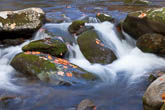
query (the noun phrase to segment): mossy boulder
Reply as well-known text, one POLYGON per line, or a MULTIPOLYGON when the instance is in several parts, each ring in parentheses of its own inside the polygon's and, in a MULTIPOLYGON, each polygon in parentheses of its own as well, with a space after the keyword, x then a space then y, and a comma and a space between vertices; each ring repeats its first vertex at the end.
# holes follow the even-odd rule
POLYGON ((63 57, 67 51, 67 47, 65 43, 58 39, 54 38, 47 38, 45 39, 39 40, 30 42, 30 43, 26 45, 21 49, 24 51, 37 51, 49 54, 53 56, 59 57, 63 57))
POLYGON ((139 38, 138 39, 136 44, 138 48, 140 48, 143 52, 154 53, 160 55, 161 55, 165 54, 165 36, 161 35, 162 34, 148 33, 150 34, 145 34, 143 35, 139 38))
POLYGON ((160 110, 165 110, 165 105, 164 103, 160 110))
POLYGON ((113 22, 114 22, 114 18, 110 15, 102 13, 97 13, 96 18, 100 20, 102 22, 106 21, 113 22))
POLYGON ((0 12, 0 35, 1 35, 0 39, 12 38, 25 37, 32 37, 32 36, 43 24, 45 20, 45 14, 42 9, 38 8, 29 8, 25 9, 16 11, 4 11, 0 12))
POLYGON ((73 34, 74 34, 81 28, 85 26, 85 21, 79 20, 75 20, 77 21, 73 21, 71 25, 68 27, 68 31, 73 34))
POLYGON ((49 82, 56 85, 61 85, 59 84, 66 85, 70 85, 79 83, 82 84, 86 83, 86 81, 92 81, 97 79, 97 76, 84 70, 77 66, 68 62, 67 60, 62 59, 51 56, 50 55, 37 52, 26 52, 18 54, 17 54, 10 63, 12 67, 13 67, 19 72, 27 76, 34 77, 35 77, 41 80, 42 81, 49 82))
POLYGON ((152 82, 145 92, 143 98, 143 100, 144 110, 160 110, 161 106, 164 104, 165 92, 165 75, 162 76, 158 78, 153 82, 152 82))
POLYGON ((78 43, 80 47, 80 49, 83 54, 91 63, 95 63, 108 64, 115 60, 116 58, 116 57, 112 51, 108 48, 106 48, 106 47, 100 39, 99 41, 99 37, 97 33, 95 32, 97 31, 92 30, 88 30, 90 31, 87 31, 81 34, 78 38, 78 43))
POLYGON ((131 35, 134 39, 138 39, 141 36, 147 33, 157 33, 165 35, 165 30, 164 32, 165 24, 165 8, 163 7, 161 8, 155 8, 143 10, 130 13, 129 13, 124 21, 122 26, 123 26, 124 31, 131 35))
POLYGON ((133 5, 149 5, 151 2, 147 0, 124 0, 125 5, 126 4, 133 5))

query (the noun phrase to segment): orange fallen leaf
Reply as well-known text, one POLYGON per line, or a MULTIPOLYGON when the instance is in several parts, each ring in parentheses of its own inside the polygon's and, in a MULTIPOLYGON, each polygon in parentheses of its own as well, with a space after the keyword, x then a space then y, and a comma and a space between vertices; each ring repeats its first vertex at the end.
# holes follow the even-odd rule
POLYGON ((66 69, 69 67, 66 66, 62 66, 66 69))
POLYGON ((66 74, 67 77, 72 77, 73 76, 72 73, 68 72, 66 74))
POLYGON ((32 54, 30 53, 32 52, 29 51, 25 52, 25 54, 32 54))
POLYGON ((54 59, 49 55, 48 54, 48 59, 50 60, 54 59))
POLYGON ((158 79, 161 81, 164 79, 162 78, 158 79))
POLYGON ((104 44, 100 43, 101 46, 104 47, 104 44))
POLYGON ((64 72, 60 71, 56 73, 59 74, 57 75, 64 76, 64 72))
POLYGON ((96 44, 100 44, 100 42, 96 40, 96 44))
POLYGON ((41 52, 36 52, 36 54, 41 54, 41 52))
POLYGON ((148 15, 145 13, 143 13, 138 16, 140 18, 143 18, 148 15))
POLYGON ((101 14, 102 13, 97 13, 97 16, 100 16, 101 14))
POLYGON ((161 97, 162 98, 164 103, 165 103, 165 93, 163 93, 161 97))

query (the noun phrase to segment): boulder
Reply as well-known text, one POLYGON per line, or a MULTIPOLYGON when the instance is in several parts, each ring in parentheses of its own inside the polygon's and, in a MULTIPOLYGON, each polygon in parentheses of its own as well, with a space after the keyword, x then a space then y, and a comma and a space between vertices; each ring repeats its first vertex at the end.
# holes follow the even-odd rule
POLYGON ((38 51, 40 52, 49 54, 53 56, 59 57, 63 57, 67 51, 67 47, 65 43, 58 39, 54 38, 47 38, 45 39, 39 40, 30 42, 30 43, 26 45, 21 49, 25 52, 26 51, 38 51))
POLYGON ((133 5, 149 5, 151 2, 147 0, 124 0, 124 4, 133 5))
POLYGON ((86 100, 82 100, 79 105, 78 104, 77 110, 96 110, 96 107, 92 101, 88 99, 84 99, 86 100))
POLYGON ((25 9, 16 11, 4 11, 0 12, 0 35, 1 35, 0 39, 13 38, 26 37, 32 37, 32 36, 43 24, 45 20, 45 14, 42 9, 38 8, 29 8, 25 9))
POLYGON ((102 43, 100 39, 99 41, 99 36, 97 34, 94 30, 90 30, 88 31, 87 31, 83 33, 80 36, 79 34, 78 40, 77 40, 80 47, 80 49, 83 54, 91 63, 95 63, 108 64, 115 60, 116 58, 116 57, 113 52, 102 43))
POLYGON ((68 31, 72 34, 76 34, 77 31, 81 28, 85 26, 85 21, 79 20, 75 20, 77 21, 73 21, 71 25, 68 27, 68 31))
POLYGON ((162 76, 158 78, 153 82, 152 82, 145 92, 143 98, 144 110, 160 110, 161 106, 164 104, 165 100, 165 75, 162 76))
POLYGON ((140 49, 144 52, 153 53, 160 55, 161 55, 165 54, 165 36, 161 35, 162 34, 149 33, 147 34, 142 35, 140 38, 139 37, 136 44, 139 49, 140 49))
POLYGON ((28 52, 21 53, 16 55, 10 63, 12 67, 13 67, 19 72, 27 76, 28 76, 40 79, 41 81, 48 82, 55 85, 66 85, 79 84, 83 84, 87 82, 85 81, 92 81, 97 79, 97 77, 93 74, 86 71, 75 65, 70 63, 66 60, 59 58, 54 57, 50 55, 41 53, 36 51, 35 53, 34 51, 32 52, 28 51, 28 52))
POLYGON ((102 13, 97 13, 96 18, 100 20, 102 22, 106 21, 113 22, 114 22, 114 18, 110 15, 102 13))
POLYGON ((163 7, 161 8, 155 8, 149 9, 133 12, 128 14, 122 25, 123 28, 125 32, 126 32, 131 35, 134 39, 138 39, 141 36, 147 33, 157 33, 165 35, 165 30, 164 32, 165 24, 165 8, 163 7))
POLYGON ((4 47, 13 46, 19 45, 27 40, 23 38, 16 38, 14 39, 6 39, 0 40, 0 44, 4 47))

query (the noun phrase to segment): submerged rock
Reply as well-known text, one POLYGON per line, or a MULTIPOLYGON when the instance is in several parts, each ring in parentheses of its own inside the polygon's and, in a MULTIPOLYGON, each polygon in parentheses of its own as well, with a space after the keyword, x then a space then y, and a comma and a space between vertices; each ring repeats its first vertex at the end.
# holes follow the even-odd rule
POLYGON ((93 74, 88 72, 82 69, 77 66, 70 63, 66 60, 50 56, 50 55, 45 54, 38 52, 28 52, 30 51, 22 53, 21 53, 15 56, 11 62, 10 64, 19 72, 24 74, 25 75, 36 77, 41 80, 47 82, 51 83, 55 85, 70 85, 79 83, 84 85, 85 81, 90 81, 95 80, 98 78, 93 74))
POLYGON ((160 77, 153 82, 151 84, 147 89, 145 93, 144 94, 143 98, 144 110, 160 110, 161 106, 164 104, 165 100, 165 75, 164 75, 160 77))
POLYGON ((102 13, 97 13, 96 18, 97 18, 102 22, 106 21, 113 22, 114 22, 114 18, 110 15, 102 13))
POLYGON ((78 104, 77 110, 96 110, 96 107, 92 101, 88 99, 84 99, 86 100, 82 100, 79 105, 78 104))
POLYGON ((59 57, 63 57, 67 51, 67 47, 65 43, 58 39, 54 38, 46 38, 46 39, 34 41, 30 42, 29 44, 24 46, 22 49, 24 51, 37 51, 49 54, 53 56, 59 57))
POLYGON ((150 34, 145 34, 143 35, 139 38, 138 39, 136 44, 138 48, 139 48, 144 52, 154 53, 157 54, 161 55, 165 54, 165 36, 161 35, 162 34, 148 33, 150 34))
POLYGON ((43 25, 45 18, 45 14, 42 9, 38 8, 29 8, 25 9, 16 11, 4 11, 0 12, 0 35, 1 35, 0 39, 12 38, 27 37, 32 37, 33 34, 43 25))
POLYGON ((126 4, 133 5, 149 5, 151 2, 147 0, 124 0, 125 5, 126 4))
POLYGON ((125 31, 129 34, 135 39, 137 39, 141 36, 147 33, 157 33, 165 35, 165 30, 164 32, 165 26, 165 9, 164 7, 162 8, 156 8, 143 10, 130 13, 129 13, 124 21, 123 26, 122 24, 124 31, 125 31))
POLYGON ((104 44, 99 40, 99 36, 97 34, 94 30, 91 30, 87 31, 81 34, 78 38, 78 43, 80 47, 80 49, 83 54, 91 63, 95 63, 108 64, 115 60, 116 58, 116 57, 112 51, 110 49, 106 48, 104 44))

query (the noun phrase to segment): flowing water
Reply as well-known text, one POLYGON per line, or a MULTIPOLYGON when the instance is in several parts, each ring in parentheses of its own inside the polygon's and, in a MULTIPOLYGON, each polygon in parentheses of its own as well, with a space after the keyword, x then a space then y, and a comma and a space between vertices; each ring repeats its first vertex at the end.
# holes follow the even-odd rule
MULTIPOLYGON (((115 29, 114 25, 108 22, 102 23, 92 23, 86 24, 92 26, 93 26, 98 33, 100 38, 108 48, 110 48, 115 54, 118 58, 113 63, 105 65, 97 64, 91 64, 83 55, 80 50, 75 38, 67 32, 67 28, 70 23, 53 24, 47 24, 43 27, 59 36, 63 36, 63 40, 73 45, 68 45, 69 51, 69 60, 73 63, 88 71, 98 75, 102 80, 102 81, 92 84, 69 87, 57 86, 50 85, 39 81, 34 80, 30 80, 24 77, 17 77, 22 73, 17 73, 9 64, 13 57, 18 53, 22 51, 21 49, 24 45, 28 43, 29 41, 17 46, 13 46, 5 48, 0 48, 0 90, 1 96, 7 96, 18 97, 13 99, 12 99, 4 105, 0 103, 0 110, 76 110, 75 108, 80 101, 86 98, 92 99, 96 105, 98 110, 143 110, 142 101, 142 97, 148 85, 148 80, 149 72, 158 69, 164 68, 165 60, 153 54, 144 53, 139 50, 135 45, 136 41, 124 32, 123 33, 125 36, 125 40, 121 39, 118 35, 115 29)), ((61 19, 61 14, 64 14, 70 17, 71 20, 80 19, 87 15, 94 16, 98 12, 105 12, 114 15, 118 19, 123 19, 129 10, 130 11, 135 10, 122 5, 122 0, 83 0, 83 2, 79 0, 18 0, 15 3, 14 0, 0 0, 0 10, 11 10, 20 9, 28 7, 35 6, 43 8, 47 12, 47 17, 52 18, 56 17, 61 19), (66 6, 70 6, 70 8, 66 8, 66 6), (122 11, 120 7, 123 7, 122 11)), ((33 40, 37 40, 48 36, 39 30, 33 40)), ((165 4, 163 0, 158 1, 154 0, 154 6, 163 6, 165 4)), ((91 22, 96 22, 96 20, 91 18, 91 22)), ((145 6, 140 8, 146 8, 145 6)))

